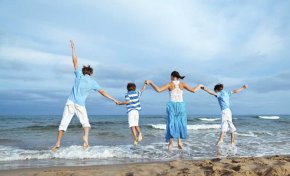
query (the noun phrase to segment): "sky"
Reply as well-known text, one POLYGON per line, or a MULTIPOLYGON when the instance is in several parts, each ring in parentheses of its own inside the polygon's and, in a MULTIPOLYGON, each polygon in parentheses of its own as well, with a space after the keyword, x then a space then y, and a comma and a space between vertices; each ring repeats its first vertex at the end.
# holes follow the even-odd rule
MULTIPOLYGON (((0 0, 0 115, 61 115, 73 83, 74 77, 69 40, 74 39, 80 66, 91 65, 94 69, 94 77, 104 90, 123 102, 126 91, 127 82, 135 82, 138 88, 142 87, 144 80, 149 79, 160 86, 170 82, 170 74, 174 69, 186 76, 184 82, 192 86, 202 84, 211 89, 217 83, 223 83, 226 89, 230 90, 238 88, 245 84, 249 84, 249 89, 241 93, 232 96, 232 109, 234 114, 254 114, 259 115, 290 114, 290 69, 290 1, 260 0, 231 1, 227 0, 158 0, 116 0, 108 1, 80 0, 72 1, 66 0, 60 1, 40 0, 0 0)), ((186 92, 183 97, 187 103, 187 113, 191 115, 213 114, 218 115, 220 110, 216 99, 202 91, 198 91, 194 94, 186 92)), ((141 99, 143 115, 164 115, 169 97, 168 92, 158 93, 154 92, 151 87, 147 87, 141 99)), ((92 92, 86 102, 88 113, 96 115, 126 115, 126 108, 122 106, 117 106, 97 93, 92 92)))

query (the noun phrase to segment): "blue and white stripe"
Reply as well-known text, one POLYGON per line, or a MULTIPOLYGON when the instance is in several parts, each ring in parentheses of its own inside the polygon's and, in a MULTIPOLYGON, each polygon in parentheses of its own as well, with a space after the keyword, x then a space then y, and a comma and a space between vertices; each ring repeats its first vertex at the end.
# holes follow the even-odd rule
POLYGON ((130 112, 132 110, 136 110, 140 111, 141 109, 141 107, 139 99, 141 96, 141 91, 129 91, 125 96, 126 101, 130 102, 127 105, 127 112, 130 112))

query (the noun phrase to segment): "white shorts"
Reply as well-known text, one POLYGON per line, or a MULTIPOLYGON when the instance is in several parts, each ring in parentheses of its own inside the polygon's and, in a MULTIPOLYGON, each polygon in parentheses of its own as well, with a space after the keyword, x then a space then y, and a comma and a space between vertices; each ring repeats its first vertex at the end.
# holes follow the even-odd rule
POLYGON ((137 110, 132 110, 128 113, 128 117, 129 127, 138 126, 139 126, 139 111, 137 110))
POLYGON ((222 118, 221 129, 222 132, 226 132, 230 130, 231 133, 235 131, 236 131, 236 129, 232 121, 232 113, 230 109, 229 108, 224 110, 221 113, 222 118))
POLYGON ((89 121, 86 109, 84 106, 81 106, 69 100, 67 100, 66 105, 65 105, 63 114, 61 122, 59 126, 59 130, 61 130, 66 131, 69 124, 71 120, 75 113, 78 118, 79 118, 80 122, 81 123, 83 127, 91 127, 89 121))

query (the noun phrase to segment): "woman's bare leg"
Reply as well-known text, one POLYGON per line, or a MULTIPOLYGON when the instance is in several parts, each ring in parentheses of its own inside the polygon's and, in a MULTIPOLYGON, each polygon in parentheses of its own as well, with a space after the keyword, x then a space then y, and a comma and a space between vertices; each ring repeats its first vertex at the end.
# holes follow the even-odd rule
POLYGON ((183 145, 181 139, 179 137, 178 142, 178 147, 179 149, 183 149, 183 145))
POLYGON ((168 150, 170 151, 172 149, 173 145, 174 141, 173 143, 173 138, 170 138, 170 140, 168 146, 168 150))

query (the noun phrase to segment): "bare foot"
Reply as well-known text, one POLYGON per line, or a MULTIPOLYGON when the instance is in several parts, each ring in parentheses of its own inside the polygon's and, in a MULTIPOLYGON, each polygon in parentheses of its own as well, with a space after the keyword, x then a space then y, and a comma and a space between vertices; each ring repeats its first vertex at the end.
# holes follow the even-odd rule
POLYGON ((142 141, 143 137, 142 138, 142 133, 140 132, 138 136, 138 141, 142 141))
POLYGON ((233 147, 235 147, 235 142, 232 142, 231 145, 233 147))
POLYGON ((171 144, 170 142, 168 145, 168 150, 171 151, 173 146, 172 142, 171 144))
POLYGON ((83 147, 86 151, 87 148, 89 148, 88 139, 88 137, 83 136, 83 142, 84 140, 83 147))
POLYGON ((182 143, 178 143, 178 147, 179 149, 183 149, 183 144, 182 143))
POLYGON ((137 140, 134 140, 134 145, 137 146, 138 142, 137 140))
POLYGON ((59 146, 55 146, 51 148, 51 151, 54 153, 61 147, 59 146))

